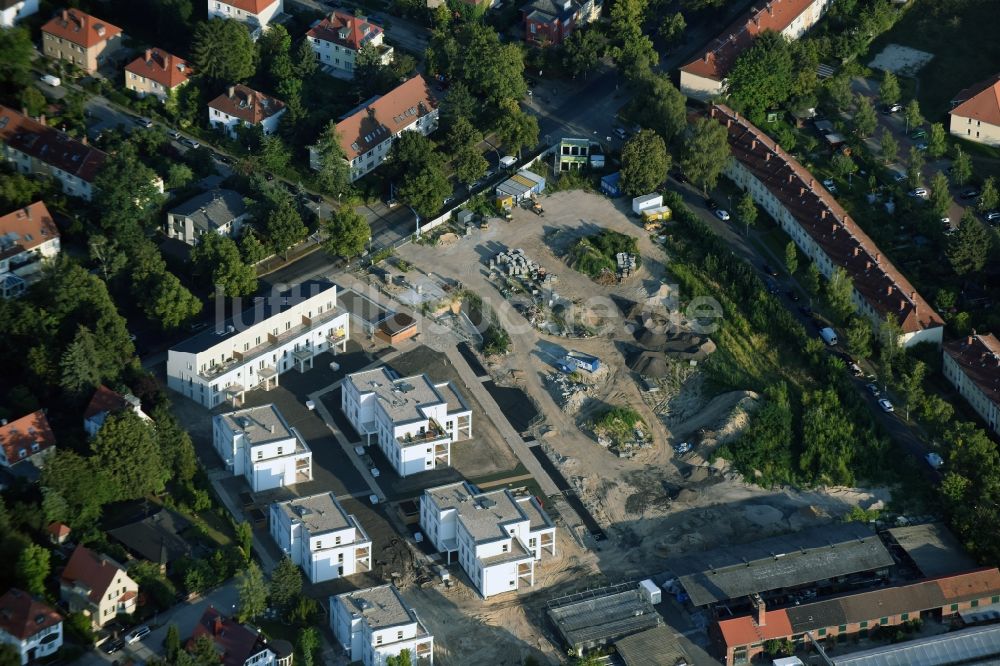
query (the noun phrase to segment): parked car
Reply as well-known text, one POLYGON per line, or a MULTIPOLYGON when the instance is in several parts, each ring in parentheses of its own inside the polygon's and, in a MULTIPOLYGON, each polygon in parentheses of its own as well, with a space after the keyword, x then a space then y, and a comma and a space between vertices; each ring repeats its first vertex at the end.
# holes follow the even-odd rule
POLYGON ((789 288, 786 292, 787 297, 794 302, 798 302, 800 299, 799 295, 793 290, 789 288))
POLYGON ((885 115, 890 115, 899 112, 903 110, 903 105, 896 103, 892 104, 886 104, 883 108, 882 113, 885 115))
POLYGON ((863 372, 859 365, 855 362, 853 362, 848 366, 854 376, 859 378, 863 376, 863 372))
POLYGON ((176 130, 173 130, 169 132, 169 134, 170 138, 174 140, 179 140, 183 137, 182 136, 180 132, 176 130))
POLYGON ((620 127, 616 127, 615 129, 614 127, 614 132, 619 138, 623 140, 627 137, 627 133, 624 129, 620 127))
POLYGON ((960 193, 960 196, 964 199, 973 199, 979 197, 981 193, 979 189, 973 188, 967 188, 960 193))
POLYGON ((715 214, 720 220, 725 221, 729 221, 730 217, 729 213, 723 209, 716 209, 715 214))
POLYGON ((928 145, 926 142, 922 141, 917 143, 916 142, 915 146, 918 151, 925 151, 928 149, 928 145))
POLYGON ((762 266, 762 270, 768 275, 772 277, 776 277, 779 275, 778 271, 769 264, 765 262, 762 266))
POLYGON ((102 650, 109 655, 114 654, 122 649, 125 645, 124 639, 119 638, 117 639, 112 639, 105 642, 102 646, 102 650))
POLYGON ((133 120, 138 126, 146 128, 150 128, 153 126, 153 122, 151 119, 142 117, 137 117, 133 120))
POLYGON ((834 180, 831 178, 827 178, 822 181, 824 186, 830 193, 835 194, 837 193, 837 189, 834 180))
POLYGON ((684 174, 678 170, 674 170, 670 175, 678 182, 683 184, 688 182, 688 180, 684 174))
POLYGON ((713 211, 718 210, 719 206, 713 199, 709 198, 705 200, 706 207, 713 211))
POLYGON ((61 84, 61 80, 59 77, 49 74, 47 74, 40 77, 40 80, 50 86, 55 87, 59 87, 61 84))
POLYGON ((926 455, 925 459, 930 466, 935 470, 940 468, 944 463, 944 461, 940 455, 934 452, 931 452, 926 455))
POLYGON ((940 219, 942 226, 947 227, 945 228, 950 228, 951 222, 950 217, 945 216, 945 217, 940 218, 940 219))
POLYGON ((918 140, 925 139, 927 136, 926 130, 922 129, 917 129, 910 133, 910 138, 914 140, 918 140))
POLYGON ((992 223, 1000 220, 1000 211, 991 211, 986 213, 984 217, 988 222, 992 223))
POLYGON ((185 138, 181 140, 181 143, 188 146, 193 149, 196 149, 200 147, 200 143, 190 138, 185 138))
POLYGON ((881 393, 876 383, 872 382, 866 385, 866 389, 874 396, 878 397, 881 393))
POLYGON ((355 447, 354 445, 354 450, 357 455, 362 456, 364 455, 364 447, 360 445, 356 445, 355 447))
POLYGON ((688 453, 692 450, 692 445, 688 442, 682 442, 674 445, 673 448, 676 454, 681 455, 688 453))
POLYGON ((372 467, 370 470, 372 477, 377 478, 380 476, 380 472, 378 468, 372 467))
POLYGON ((899 172, 895 172, 893 178, 894 182, 899 183, 905 181, 907 177, 905 173, 899 172))
POLYGON ((140 625, 125 635, 124 640, 126 644, 131 644, 139 641, 150 633, 150 627, 147 625, 140 625))
POLYGON ((879 406, 884 412, 889 413, 894 412, 894 407, 891 401, 887 399, 883 398, 878 401, 879 406))
POLYGON ((929 196, 928 189, 921 187, 919 187, 914 189, 909 192, 909 196, 916 198, 920 198, 925 199, 929 196))

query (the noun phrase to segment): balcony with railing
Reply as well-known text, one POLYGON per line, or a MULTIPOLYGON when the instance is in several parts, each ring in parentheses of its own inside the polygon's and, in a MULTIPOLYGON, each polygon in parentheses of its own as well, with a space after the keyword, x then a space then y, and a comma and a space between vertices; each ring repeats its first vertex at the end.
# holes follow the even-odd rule
POLYGON ((425 445, 429 443, 437 443, 444 439, 450 443, 450 436, 436 421, 430 420, 427 426, 423 432, 411 433, 398 437, 397 440, 401 448, 418 445, 425 445))

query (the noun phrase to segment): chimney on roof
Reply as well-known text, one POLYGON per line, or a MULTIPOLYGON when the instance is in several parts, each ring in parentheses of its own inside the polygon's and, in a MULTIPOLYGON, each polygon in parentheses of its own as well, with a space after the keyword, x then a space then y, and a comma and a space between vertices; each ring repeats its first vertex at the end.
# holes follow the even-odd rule
POLYGON ((769 162, 769 161, 771 157, 771 153, 769 150, 765 155, 765 162, 769 162))
POLYGON ((727 128, 731 128, 732 122, 732 118, 728 118, 726 124, 727 128))
POLYGON ((974 340, 973 336, 975 332, 973 331, 973 335, 969 335, 967 338, 967 342, 966 344, 971 346, 972 345, 974 340))
POLYGON ((751 596, 751 600, 754 607, 756 624, 759 626, 765 626, 766 622, 766 604, 758 593, 755 593, 751 596))
POLYGON ((47 124, 46 118, 45 114, 41 114, 39 117, 38 121, 41 125, 46 126, 47 124))
POLYGON ((916 293, 915 291, 911 291, 910 294, 910 299, 911 301, 915 301, 916 293))
POLYGON ((757 146, 757 140, 755 139, 754 138, 751 142, 751 150, 755 150, 757 146))
POLYGON ((866 265, 865 269, 866 273, 870 270, 872 266, 872 262, 870 261, 866 261, 866 265))
POLYGON ((213 625, 212 627, 213 635, 217 636, 221 635, 223 628, 223 620, 221 615, 217 615, 213 620, 213 625))
POLYGON ((228 97, 232 100, 235 96, 235 86, 230 86, 228 89, 228 97))
POLYGON ((838 230, 838 226, 835 221, 831 226, 831 232, 834 236, 838 230))
POLYGON ((876 251, 875 258, 876 263, 878 263, 880 260, 880 253, 876 251))
POLYGON ((767 6, 768 13, 771 15, 773 15, 773 7, 771 3, 769 2, 767 6))
POLYGON ((893 287, 892 285, 888 285, 886 291, 887 295, 891 295, 893 291, 893 287))
POLYGON ((792 173, 790 172, 788 176, 788 182, 789 184, 793 182, 794 178, 794 173, 792 173))
POLYGON ((710 59, 710 51, 706 51, 703 57, 704 58, 704 62, 708 63, 710 59))
POLYGON ((68 10, 64 9, 63 9, 61 13, 61 18, 64 23, 68 23, 69 19, 69 14, 68 10))
POLYGON ((821 220, 825 220, 828 214, 828 210, 824 208, 821 212, 821 220))
POLYGON ((859 256, 860 252, 860 248, 858 247, 854 247, 853 252, 853 256, 855 257, 859 256))
POLYGON ((80 140, 83 145, 88 145, 88 139, 86 135, 87 134, 83 134, 80 140))
POLYGON ((152 50, 150 49, 146 49, 145 52, 145 57, 144 59, 147 64, 151 63, 152 57, 152 50))
POLYGON ((806 188, 800 186, 800 197, 804 197, 805 191, 806 193, 806 188))
POLYGON ((812 190, 814 189, 815 181, 813 178, 810 178, 809 185, 810 190, 812 190))
POLYGON ((907 302, 905 299, 900 299, 900 310, 904 310, 906 308, 907 302))

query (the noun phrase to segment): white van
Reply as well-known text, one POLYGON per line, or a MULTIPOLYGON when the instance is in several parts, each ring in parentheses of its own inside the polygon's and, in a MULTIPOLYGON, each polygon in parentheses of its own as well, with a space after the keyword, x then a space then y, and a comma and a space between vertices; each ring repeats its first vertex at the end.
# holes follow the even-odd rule
POLYGON ((838 339, 836 333, 833 329, 829 327, 825 327, 819 331, 819 335, 827 345, 832 346, 836 346, 838 343, 838 339))
POLYGON ((61 84, 61 80, 60 78, 50 74, 46 74, 39 78, 42 82, 54 87, 59 87, 61 84))

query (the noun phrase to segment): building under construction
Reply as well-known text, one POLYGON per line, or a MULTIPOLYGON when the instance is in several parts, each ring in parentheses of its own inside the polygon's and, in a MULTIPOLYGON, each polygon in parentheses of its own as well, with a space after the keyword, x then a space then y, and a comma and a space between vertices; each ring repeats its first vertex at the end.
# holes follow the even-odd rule
POLYGON ((646 581, 642 583, 630 582, 583 592, 552 600, 548 604, 548 615, 565 644, 575 653, 581 655, 585 652, 633 634, 661 625, 663 620, 652 604, 659 601, 657 589, 646 581))

